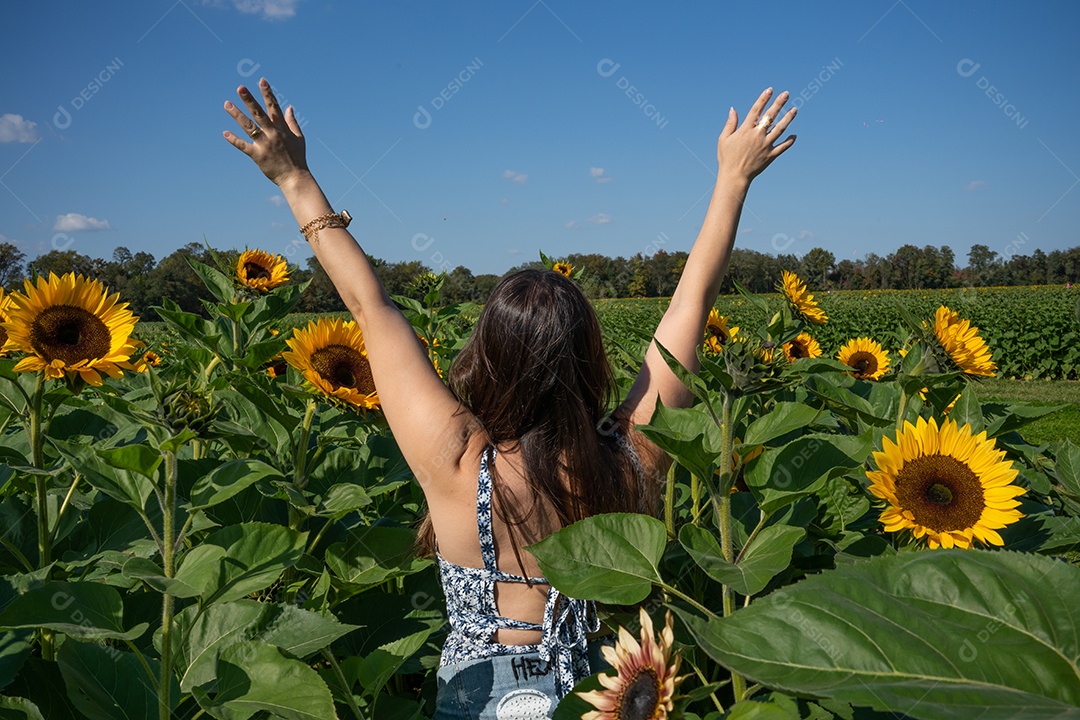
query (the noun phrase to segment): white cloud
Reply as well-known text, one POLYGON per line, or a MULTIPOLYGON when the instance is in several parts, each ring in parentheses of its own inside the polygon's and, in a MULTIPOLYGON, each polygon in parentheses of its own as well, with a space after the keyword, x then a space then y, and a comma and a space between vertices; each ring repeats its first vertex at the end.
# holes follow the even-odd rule
POLYGON ((971 192, 980 189, 986 185, 986 182, 982 180, 976 180, 969 183, 965 188, 966 192, 971 192))
POLYGON ((597 183, 602 184, 610 183, 612 180, 611 176, 607 175, 604 168, 594 167, 590 167, 590 175, 595 179, 597 183))
POLYGON ((30 143, 35 142, 40 138, 36 128, 36 123, 25 119, 21 115, 8 113, 0 116, 0 143, 18 142, 23 143, 30 143))
POLYGON ((108 221, 104 219, 101 220, 76 213, 68 213, 68 214, 57 216, 56 222, 53 229, 57 231, 68 232, 113 230, 108 221))
POLYGON ((515 183, 522 185, 527 183, 528 177, 529 175, 508 169, 503 172, 503 178, 510 180, 515 183))
POLYGON ((286 204, 285 199, 280 195, 273 195, 268 198, 269 202, 273 204, 278 207, 280 207, 286 204))
POLYGON ((246 14, 261 14, 264 19, 277 20, 283 20, 295 16, 298 0, 233 0, 233 4, 236 9, 246 14))
POLYGON ((600 225, 606 224, 610 224, 611 220, 610 216, 604 213, 597 213, 597 214, 589 218, 588 221, 593 224, 600 225))
POLYGON ((741 234, 749 233, 754 231, 754 228, 750 227, 746 227, 739 230, 740 235, 741 234))
POLYGON ((805 229, 800 231, 797 237, 798 240, 802 240, 813 239, 817 236, 810 230, 805 229))
POLYGON ((277 221, 272 221, 270 224, 271 229, 278 230, 285 229, 286 226, 282 223, 277 221))
POLYGON ((564 229, 572 229, 576 228, 580 225, 577 220, 570 220, 564 224, 564 229))
POLYGON ((509 198, 505 197, 502 197, 498 202, 502 205, 508 205, 510 202, 509 198))
POLYGON ((521 254, 521 250, 518 248, 511 248, 506 251, 507 255, 515 256, 521 254))

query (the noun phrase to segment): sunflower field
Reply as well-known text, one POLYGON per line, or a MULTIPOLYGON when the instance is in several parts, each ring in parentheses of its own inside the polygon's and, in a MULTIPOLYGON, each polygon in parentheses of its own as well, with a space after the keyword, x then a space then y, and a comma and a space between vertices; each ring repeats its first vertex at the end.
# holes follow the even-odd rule
MULTIPOLYGON (((894 352, 902 347, 910 332, 903 315, 904 311, 921 318, 932 317, 937 307, 945 305, 961 313, 974 324, 990 346, 1001 377, 1028 379, 1080 379, 1080 287, 1052 286, 989 287, 936 290, 835 291, 817 295, 815 299, 829 318, 829 322, 813 330, 812 335, 831 358, 849 338, 870 336, 894 352)), ((654 328, 668 305, 666 297, 637 300, 599 300, 594 303, 606 327, 621 335, 640 327, 654 328)), ((769 320, 765 313, 740 295, 720 297, 715 307, 736 325, 756 326, 769 320)))
MULTIPOLYGON (((973 300, 935 293, 905 304, 881 297, 814 296, 792 275, 777 296, 723 298, 703 330, 700 369, 693 374, 665 355, 697 400, 689 409, 658 408, 643 432, 675 460, 655 489, 664 498, 661 516, 602 514, 569 526, 530 547, 551 583, 572 597, 597 600, 607 624, 621 629, 610 672, 587 679, 554 710, 557 718, 819 719, 1080 717, 1080 554, 1080 449, 1067 442, 1035 446, 1024 441, 1024 426, 1055 408, 978 401, 969 382, 994 374, 1074 377, 1075 291, 1056 288, 980 290, 973 300), (1040 346, 1027 332, 1058 333, 1040 346), (1023 309, 1037 293, 1043 309, 1023 309)), ((381 414, 360 330, 343 318, 295 318, 302 291, 280 257, 249 250, 229 266, 191 265, 215 298, 200 316, 164 302, 164 327, 145 333, 119 296, 79 275, 28 278, 22 290, 0 299, 0 718, 422 719, 431 715, 446 617, 434 563, 415 554, 415 528, 424 510, 422 495, 381 414)), ((478 308, 440 303, 441 277, 418 278, 416 298, 396 298, 443 376, 467 337, 478 308)), ((665 303, 598 305, 620 387, 628 390, 665 303)))

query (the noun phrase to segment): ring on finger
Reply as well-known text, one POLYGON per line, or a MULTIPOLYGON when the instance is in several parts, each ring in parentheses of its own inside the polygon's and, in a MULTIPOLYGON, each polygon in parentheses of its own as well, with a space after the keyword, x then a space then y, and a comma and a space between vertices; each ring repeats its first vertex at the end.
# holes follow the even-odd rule
POLYGON ((772 117, 768 114, 764 114, 761 118, 756 128, 768 129, 772 122, 772 117))
POLYGON ((249 136, 253 139, 257 138, 262 132, 261 128, 256 126, 248 132, 249 136))

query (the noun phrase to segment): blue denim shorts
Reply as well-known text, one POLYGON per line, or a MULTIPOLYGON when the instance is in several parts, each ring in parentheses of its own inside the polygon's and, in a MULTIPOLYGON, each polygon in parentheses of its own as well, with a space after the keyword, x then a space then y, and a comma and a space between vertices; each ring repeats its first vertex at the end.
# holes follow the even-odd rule
MULTIPOLYGON (((436 710, 432 720, 546 720, 552 717, 558 703, 554 680, 554 668, 539 657, 538 653, 523 653, 493 657, 446 665, 437 671, 438 686, 436 710)), ((601 655, 601 647, 614 644, 614 636, 606 636, 589 642, 590 669, 595 673, 610 667, 601 655)))

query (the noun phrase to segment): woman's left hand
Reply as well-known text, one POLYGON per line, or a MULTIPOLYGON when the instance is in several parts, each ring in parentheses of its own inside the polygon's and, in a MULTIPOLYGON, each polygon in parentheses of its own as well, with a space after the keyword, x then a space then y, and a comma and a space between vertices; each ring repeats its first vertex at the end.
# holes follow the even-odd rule
POLYGON ((227 130, 223 134, 226 140, 250 157, 264 174, 274 183, 281 186, 293 179, 310 174, 307 167, 305 139, 291 105, 283 113, 268 81, 264 77, 259 84, 266 106, 266 110, 244 85, 237 88, 238 94, 251 114, 250 118, 231 102, 226 102, 224 108, 236 121, 244 133, 253 139, 249 143, 227 130))

